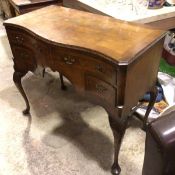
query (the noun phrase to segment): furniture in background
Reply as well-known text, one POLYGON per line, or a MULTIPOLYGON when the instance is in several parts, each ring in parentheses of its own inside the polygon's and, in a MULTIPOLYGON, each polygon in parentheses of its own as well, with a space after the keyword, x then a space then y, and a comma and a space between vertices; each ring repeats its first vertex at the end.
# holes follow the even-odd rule
MULTIPOLYGON (((131 22, 136 23, 148 24, 149 25, 160 29, 167 30, 175 28, 175 6, 167 7, 164 6, 163 8, 152 10, 154 9, 147 9, 141 2, 135 1, 137 3, 134 3, 134 1, 128 1, 130 5, 126 6, 127 1, 124 1, 123 7, 124 6, 126 7, 122 9, 124 10, 120 10, 117 6, 115 1, 105 0, 63 0, 63 6, 73 8, 98 14, 110 16, 115 18, 118 19, 131 22)), ((122 0, 118 6, 122 6, 122 0)))
POLYGON ((2 5, 0 0, 0 15, 2 15, 2 5))
POLYGON ((142 174, 145 175, 174 175, 175 173, 175 112, 171 111, 170 113, 163 115, 162 116, 151 123, 149 125, 147 129, 146 136, 145 151, 145 155, 143 169, 142 174))
POLYGON ((7 0, 0 0, 0 3, 2 15, 4 18, 10 18, 14 16, 15 16, 15 14, 13 10, 13 9, 9 3, 9 1, 7 0))
POLYGON ((14 10, 16 15, 20 15, 34 10, 45 7, 49 5, 62 5, 62 0, 39 0, 35 1, 27 0, 8 0, 9 2, 12 6, 14 10))
POLYGON ((39 0, 35 1, 27 0, 0 0, 2 2, 4 11, 5 16, 3 17, 8 18, 20 15, 37 9, 45 7, 49 5, 62 5, 62 0, 39 0))
POLYGON ((13 80, 23 97, 26 103, 26 109, 23 114, 28 114, 30 110, 30 105, 21 83, 21 78, 26 75, 28 71, 34 72, 38 66, 43 68, 50 67, 53 71, 57 71, 69 79, 74 86, 77 92, 93 102, 104 107, 109 117, 109 121, 114 137, 114 163, 112 167, 112 173, 116 175, 120 174, 120 167, 118 163, 118 156, 121 144, 128 122, 128 116, 134 111, 133 107, 137 105, 139 100, 147 91, 151 91, 151 98, 144 122, 146 126, 148 115, 154 104, 156 97, 156 88, 155 88, 161 53, 166 32, 158 30, 142 25, 135 25, 108 17, 57 6, 50 6, 45 8, 10 19, 4 23, 14 58, 14 70, 13 80))

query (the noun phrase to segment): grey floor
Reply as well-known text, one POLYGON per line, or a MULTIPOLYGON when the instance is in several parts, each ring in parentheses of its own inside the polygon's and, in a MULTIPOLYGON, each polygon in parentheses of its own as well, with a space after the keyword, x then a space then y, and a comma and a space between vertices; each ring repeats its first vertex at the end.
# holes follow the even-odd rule
MULTIPOLYGON (((23 84, 31 105, 31 117, 24 117, 21 112, 24 108, 24 101, 13 83, 12 79, 13 69, 12 56, 6 34, 2 24, 2 19, 0 19, 0 108, 0 175, 110 175, 110 167, 112 163, 113 151, 113 139, 107 118, 107 114, 104 109, 88 102, 76 94, 71 84, 67 83, 68 89, 66 92, 59 90, 60 85, 57 73, 48 72, 44 78, 29 73, 23 80, 23 84)), ((120 163, 122 170, 121 175, 141 175, 144 153, 144 148, 145 134, 140 128, 140 123, 135 119, 131 119, 130 124, 130 128, 128 129, 124 138, 120 154, 120 163)))

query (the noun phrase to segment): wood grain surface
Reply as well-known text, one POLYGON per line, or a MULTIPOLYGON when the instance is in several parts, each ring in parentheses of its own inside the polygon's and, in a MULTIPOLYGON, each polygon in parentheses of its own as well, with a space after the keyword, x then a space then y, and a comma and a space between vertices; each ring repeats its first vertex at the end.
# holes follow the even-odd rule
POLYGON ((75 46, 86 49, 95 51, 104 55, 121 64, 126 64, 133 61, 133 59, 136 59, 138 55, 142 54, 145 50, 145 48, 148 48, 158 41, 157 40, 164 36, 165 32, 147 27, 143 25, 137 25, 125 22, 108 17, 84 12, 62 7, 54 6, 50 6, 37 11, 32 12, 20 17, 8 20, 5 23, 5 25, 10 25, 13 23, 22 27, 26 28, 32 32, 53 42, 64 44, 71 46, 75 46))

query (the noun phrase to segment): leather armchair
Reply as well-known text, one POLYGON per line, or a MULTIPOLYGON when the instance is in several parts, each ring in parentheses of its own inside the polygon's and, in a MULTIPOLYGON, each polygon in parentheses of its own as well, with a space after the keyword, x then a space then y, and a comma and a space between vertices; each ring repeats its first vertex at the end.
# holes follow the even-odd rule
POLYGON ((175 111, 173 111, 157 119, 149 124, 147 130, 146 134, 145 151, 145 155, 143 169, 142 174, 145 175, 175 175, 175 111))

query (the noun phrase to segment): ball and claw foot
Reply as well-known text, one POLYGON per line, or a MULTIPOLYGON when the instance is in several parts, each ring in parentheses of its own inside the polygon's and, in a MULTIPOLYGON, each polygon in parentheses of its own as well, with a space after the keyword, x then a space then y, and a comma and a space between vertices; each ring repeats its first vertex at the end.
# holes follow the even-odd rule
POLYGON ((114 175, 119 175, 121 171, 121 168, 118 166, 114 164, 113 164, 111 168, 111 173, 114 175))
POLYGON ((30 115, 30 110, 29 109, 25 109, 24 111, 23 109, 23 115, 27 115, 25 116, 30 115))

